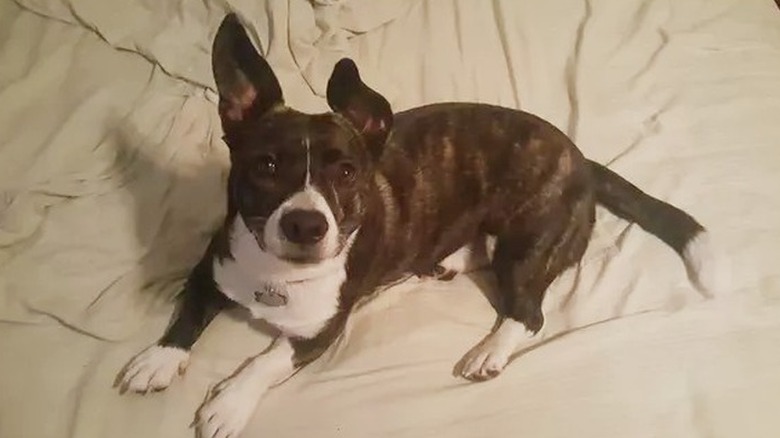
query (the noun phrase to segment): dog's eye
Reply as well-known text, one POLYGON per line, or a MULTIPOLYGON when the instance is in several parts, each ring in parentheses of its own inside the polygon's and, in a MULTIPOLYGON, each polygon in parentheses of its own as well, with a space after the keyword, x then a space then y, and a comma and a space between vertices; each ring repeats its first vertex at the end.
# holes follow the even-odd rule
POLYGON ((259 158, 256 164, 255 171, 258 176, 265 177, 270 177, 275 175, 277 168, 276 161, 273 156, 266 155, 259 158))
POLYGON ((337 175, 340 182, 343 183, 349 183, 354 181, 356 173, 356 169, 354 165, 347 161, 343 161, 338 164, 338 171, 337 175))

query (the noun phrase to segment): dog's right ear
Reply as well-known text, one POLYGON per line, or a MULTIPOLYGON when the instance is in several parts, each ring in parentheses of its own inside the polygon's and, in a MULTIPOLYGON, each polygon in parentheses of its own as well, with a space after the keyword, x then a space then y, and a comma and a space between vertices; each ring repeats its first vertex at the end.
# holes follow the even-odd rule
POLYGON ((222 120, 223 128, 226 132, 240 122, 263 114, 273 106, 284 102, 280 85, 269 64, 256 51, 239 19, 234 13, 230 13, 223 20, 215 36, 212 53, 212 68, 219 95, 219 113, 222 120))

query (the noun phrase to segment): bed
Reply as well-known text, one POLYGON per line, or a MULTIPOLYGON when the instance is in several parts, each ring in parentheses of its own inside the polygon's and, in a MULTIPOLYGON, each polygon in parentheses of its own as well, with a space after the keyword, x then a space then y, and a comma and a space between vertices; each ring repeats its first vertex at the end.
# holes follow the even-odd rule
POLYGON ((583 261, 552 285, 544 306, 548 320, 535 346, 520 352, 500 378, 477 385, 452 376, 453 365, 491 327, 495 314, 479 287, 491 280, 480 271, 447 282, 410 279, 361 304, 337 345, 262 400, 243 437, 451 437, 521 436, 542 437, 780 437, 780 209, 780 122, 780 11, 772 0, 522 0, 226 0, 180 1, 0 0, 0 437, 192 437, 192 417, 209 389, 271 340, 267 331, 233 313, 220 314, 198 343, 186 374, 162 393, 121 395, 111 384, 126 360, 157 339, 170 319, 176 293, 224 213, 224 186, 229 164, 218 121, 210 67, 210 41, 225 12, 236 11, 275 70, 290 105, 305 112, 325 111, 324 88, 334 62, 346 55, 356 60, 365 81, 385 95, 396 111, 431 102, 462 100, 498 104, 537 113, 569 134, 589 158, 608 165, 651 194, 688 210, 710 230, 722 257, 723 290, 713 298, 695 292, 677 255, 649 234, 599 209, 594 235, 583 261))

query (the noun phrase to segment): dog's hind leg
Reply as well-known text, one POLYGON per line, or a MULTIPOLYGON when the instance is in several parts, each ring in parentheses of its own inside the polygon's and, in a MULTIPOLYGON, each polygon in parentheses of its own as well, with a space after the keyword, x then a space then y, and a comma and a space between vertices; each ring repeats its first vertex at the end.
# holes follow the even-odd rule
POLYGON ((418 277, 424 278, 431 277, 441 281, 450 281, 459 274, 471 272, 489 266, 495 249, 496 239, 494 236, 480 234, 471 242, 467 244, 445 257, 427 272, 417 273, 418 277))
POLYGON ((542 329, 544 322, 542 302, 549 286, 560 274, 579 260, 584 252, 592 226, 592 219, 585 210, 581 215, 572 214, 565 223, 555 224, 547 223, 541 233, 507 234, 499 236, 493 258, 492 265, 496 276, 500 297, 499 309, 500 325, 462 358, 456 369, 461 376, 471 380, 486 380, 497 376, 503 369, 516 349, 542 329))

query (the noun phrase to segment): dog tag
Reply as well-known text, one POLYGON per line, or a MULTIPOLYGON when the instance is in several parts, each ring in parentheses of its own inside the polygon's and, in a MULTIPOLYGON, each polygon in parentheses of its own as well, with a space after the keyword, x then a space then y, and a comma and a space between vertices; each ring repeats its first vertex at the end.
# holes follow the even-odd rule
POLYGON ((286 305, 288 298, 286 292, 283 288, 269 284, 266 284, 262 290, 254 292, 255 301, 270 307, 278 307, 286 305))

